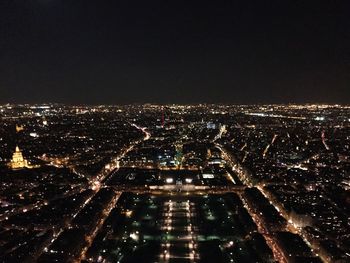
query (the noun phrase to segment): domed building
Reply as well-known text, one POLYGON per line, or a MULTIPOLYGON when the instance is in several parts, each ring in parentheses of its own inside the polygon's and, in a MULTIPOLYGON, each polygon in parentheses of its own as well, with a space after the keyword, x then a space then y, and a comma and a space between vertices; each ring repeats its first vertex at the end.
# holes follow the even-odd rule
POLYGON ((16 169, 28 168, 32 168, 32 167, 26 159, 24 159, 23 155, 18 146, 17 145, 15 151, 13 154, 11 162, 9 163, 9 167, 15 170, 16 169))

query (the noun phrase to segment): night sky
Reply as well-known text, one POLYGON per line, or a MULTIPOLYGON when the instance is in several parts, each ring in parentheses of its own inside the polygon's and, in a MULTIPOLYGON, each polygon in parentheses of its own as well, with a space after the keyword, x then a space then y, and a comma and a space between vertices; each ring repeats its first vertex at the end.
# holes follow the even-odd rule
POLYGON ((140 1, 126 0, 0 0, 0 103, 27 103, 58 102, 70 104, 121 104, 150 102, 155 103, 283 103, 323 102, 350 104, 350 1, 324 0, 306 0, 214 1, 144 0, 140 1))

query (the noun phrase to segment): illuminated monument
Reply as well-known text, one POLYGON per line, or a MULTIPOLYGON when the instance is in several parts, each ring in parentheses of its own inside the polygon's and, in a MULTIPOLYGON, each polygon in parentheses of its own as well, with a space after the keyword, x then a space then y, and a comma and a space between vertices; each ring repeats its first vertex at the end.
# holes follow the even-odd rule
POLYGON ((16 146, 16 149, 14 153, 13 154, 11 162, 9 163, 9 167, 13 169, 31 168, 34 167, 29 164, 29 162, 25 159, 24 159, 23 155, 18 146, 16 146))

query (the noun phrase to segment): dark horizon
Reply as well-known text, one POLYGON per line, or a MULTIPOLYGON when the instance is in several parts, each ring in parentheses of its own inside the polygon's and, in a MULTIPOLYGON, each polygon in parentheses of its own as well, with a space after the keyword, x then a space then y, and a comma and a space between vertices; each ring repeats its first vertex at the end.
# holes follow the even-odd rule
POLYGON ((33 102, 29 103, 25 102, 21 103, 15 102, 0 102, 0 106, 4 106, 8 105, 13 106, 45 106, 51 105, 71 107, 91 107, 104 106, 108 107, 129 106, 144 106, 148 105, 165 106, 172 106, 170 105, 178 106, 201 106, 199 105, 208 106, 212 105, 215 106, 223 106, 227 107, 242 106, 294 106, 292 105, 299 106, 321 106, 319 107, 326 106, 333 107, 337 106, 344 107, 350 107, 350 103, 338 103, 316 102, 294 103, 295 102, 279 103, 265 103, 261 102, 253 103, 224 103, 216 102, 210 103, 206 102, 190 103, 169 103, 147 102, 142 102, 120 103, 75 103, 53 102, 33 102))
POLYGON ((3 0, 0 4, 0 48, 1 52, 0 67, 0 103, 29 104, 54 102, 72 105, 76 104, 97 105, 101 104, 116 105, 153 103, 158 104, 197 104, 201 103, 240 104, 315 104, 350 104, 350 19, 348 12, 350 5, 349 1, 303 1, 272 1, 268 4, 258 1, 236 3, 186 2, 155 1, 151 3, 138 1, 88 1, 48 0, 17 1, 3 0))

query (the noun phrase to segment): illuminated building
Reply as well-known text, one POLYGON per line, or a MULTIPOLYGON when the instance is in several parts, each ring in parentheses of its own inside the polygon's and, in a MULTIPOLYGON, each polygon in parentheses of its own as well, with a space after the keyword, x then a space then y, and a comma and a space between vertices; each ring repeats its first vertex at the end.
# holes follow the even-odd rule
POLYGON ((18 146, 16 146, 16 149, 14 153, 13 154, 11 162, 9 163, 9 167, 11 167, 13 169, 32 168, 32 167, 28 162, 26 159, 24 159, 23 155, 18 146))
POLYGON ((20 125, 16 125, 16 132, 19 132, 24 130, 24 127, 20 125))

